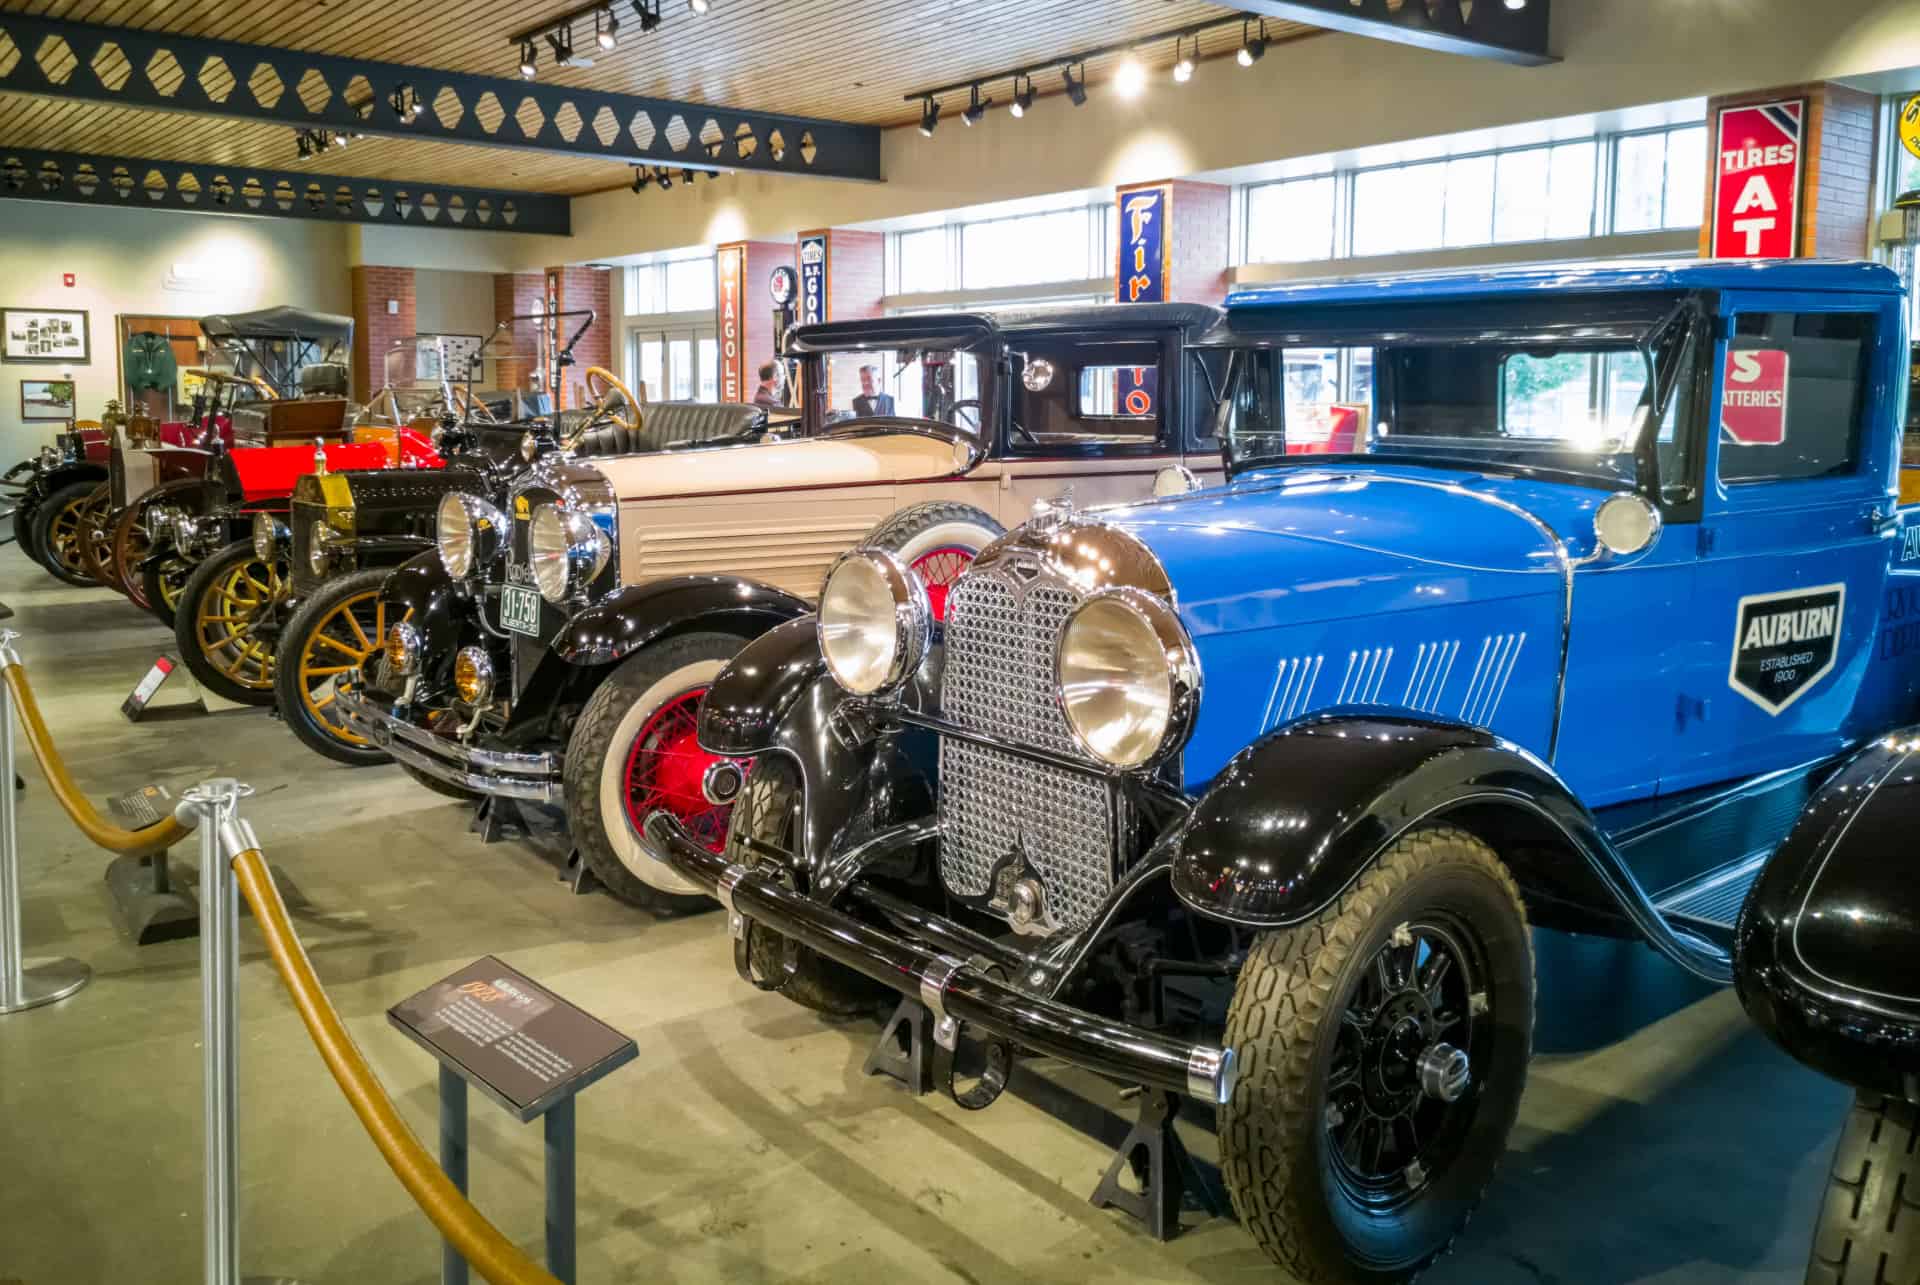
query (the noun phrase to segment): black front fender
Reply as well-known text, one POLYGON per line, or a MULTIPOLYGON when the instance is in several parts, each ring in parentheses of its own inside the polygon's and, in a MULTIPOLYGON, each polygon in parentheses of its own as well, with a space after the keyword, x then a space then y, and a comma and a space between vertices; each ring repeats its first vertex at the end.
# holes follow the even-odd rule
POLYGON ((1334 713, 1291 724, 1246 748, 1227 765, 1181 825, 1167 837, 1173 890, 1185 904, 1210 917, 1254 928, 1281 927, 1304 922, 1328 906, 1403 833, 1424 821, 1457 823, 1488 841, 1511 868, 1530 906, 1575 907, 1616 917, 1675 962, 1712 981, 1728 981, 1730 962, 1720 948, 1667 924, 1585 807, 1548 764, 1480 728, 1389 715, 1334 713))
POLYGON ((436 550, 428 550, 399 565, 383 582, 381 596, 391 621, 406 617, 419 631, 425 648, 421 672, 436 684, 446 680, 457 651, 469 641, 480 642, 478 628, 470 623, 474 611, 472 591, 468 584, 449 575, 436 550))
POLYGON ((782 623, 747 645, 721 673, 701 703, 699 743, 711 752, 738 757, 752 756, 774 746, 779 724, 808 689, 828 674, 819 646, 812 616, 808 615, 782 623))
POLYGON ((773 587, 739 577, 712 575, 690 575, 651 581, 618 590, 572 617, 557 633, 550 644, 552 652, 570 664, 589 668, 609 665, 656 640, 693 629, 713 629, 750 638, 811 611, 804 601, 773 587))
POLYGON ((1911 1097, 1920 1084, 1920 896, 1916 896, 1911 837, 1920 818, 1920 727, 1878 740, 1855 755, 1813 796, 1748 893, 1735 944, 1735 987, 1747 1012, 1774 1041, 1801 1062, 1858 1088, 1911 1097))

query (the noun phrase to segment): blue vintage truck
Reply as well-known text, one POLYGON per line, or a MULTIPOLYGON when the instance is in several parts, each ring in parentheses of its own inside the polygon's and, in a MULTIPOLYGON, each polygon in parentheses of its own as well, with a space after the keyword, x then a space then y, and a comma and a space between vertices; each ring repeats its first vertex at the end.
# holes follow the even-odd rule
MULTIPOLYGON (((1058 503, 987 548, 951 589, 939 631, 917 578, 882 550, 855 550, 828 574, 817 615, 780 626, 744 650, 710 690, 699 729, 705 748, 751 766, 724 852, 709 851, 664 814, 647 822, 651 853, 719 898, 748 979, 820 1009, 856 1008, 873 985, 905 998, 888 1033, 970 1106, 991 1101, 1018 1051, 1048 1054, 1149 1091, 1123 1155, 1146 1183, 1148 1221, 1169 1227, 1173 1094, 1217 1105, 1222 1167, 1238 1216, 1273 1259, 1305 1281, 1406 1281, 1446 1250, 1486 1188, 1521 1100, 1534 1026, 1532 927, 1635 938, 1699 978, 1728 982, 1737 909, 1808 801, 1852 752, 1915 716, 1920 530, 1896 496, 1907 372, 1904 300, 1895 274, 1871 263, 1701 261, 1506 268, 1242 290, 1207 343, 1225 372, 1216 432, 1230 467, 1226 485, 1092 513, 1058 503)), ((728 797, 739 773, 715 772, 711 797, 728 797)), ((1109 1177, 1096 1198, 1128 1204, 1109 1177)))

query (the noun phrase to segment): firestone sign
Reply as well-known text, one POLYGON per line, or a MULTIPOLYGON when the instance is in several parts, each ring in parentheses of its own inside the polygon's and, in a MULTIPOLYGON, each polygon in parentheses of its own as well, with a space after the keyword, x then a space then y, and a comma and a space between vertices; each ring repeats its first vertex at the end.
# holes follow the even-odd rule
POLYGON ((825 285, 827 272, 828 244, 826 235, 810 234, 800 238, 798 255, 801 280, 801 294, 800 319, 802 324, 816 324, 827 320, 825 285))
MULTIPOLYGON (((1116 302, 1125 303, 1163 302, 1167 299, 1170 275, 1172 186, 1167 183, 1120 190, 1116 195, 1119 218, 1119 242, 1115 276, 1116 302)), ((1156 413, 1158 369, 1124 368, 1118 372, 1117 398, 1119 414, 1144 419, 1156 413)))
POLYGON ((1806 105, 1804 99, 1722 109, 1718 117, 1713 219, 1710 252, 1715 257, 1750 258, 1788 258, 1797 255, 1801 179, 1803 170, 1806 105))

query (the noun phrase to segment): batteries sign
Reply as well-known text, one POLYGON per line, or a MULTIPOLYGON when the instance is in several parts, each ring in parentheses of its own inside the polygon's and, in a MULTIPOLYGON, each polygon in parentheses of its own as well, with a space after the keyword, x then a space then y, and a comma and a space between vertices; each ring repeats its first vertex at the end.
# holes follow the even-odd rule
POLYGON ((1736 444, 1748 446, 1778 446, 1786 440, 1789 355, 1784 349, 1729 350, 1722 402, 1722 426, 1726 437, 1736 444))
POLYGON ((1711 253, 1715 257, 1750 258, 1789 258, 1798 251, 1798 219, 1806 109, 1804 99, 1721 109, 1718 118, 1711 253))

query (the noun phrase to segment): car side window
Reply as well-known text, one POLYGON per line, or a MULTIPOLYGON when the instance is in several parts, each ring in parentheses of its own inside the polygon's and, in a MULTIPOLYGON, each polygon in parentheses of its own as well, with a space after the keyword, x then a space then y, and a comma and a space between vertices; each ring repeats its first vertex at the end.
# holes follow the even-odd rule
POLYGON ((1176 380, 1162 368, 1162 346, 1153 340, 1075 342, 1070 340, 1036 343, 1015 357, 1012 448, 1015 454, 1092 447, 1133 447, 1150 449, 1163 442, 1168 396, 1176 380))
POLYGON ((1849 475, 1858 470, 1862 439, 1862 416, 1875 321, 1873 314, 1841 312, 1737 314, 1728 344, 1719 429, 1719 479, 1728 485, 1849 475))

